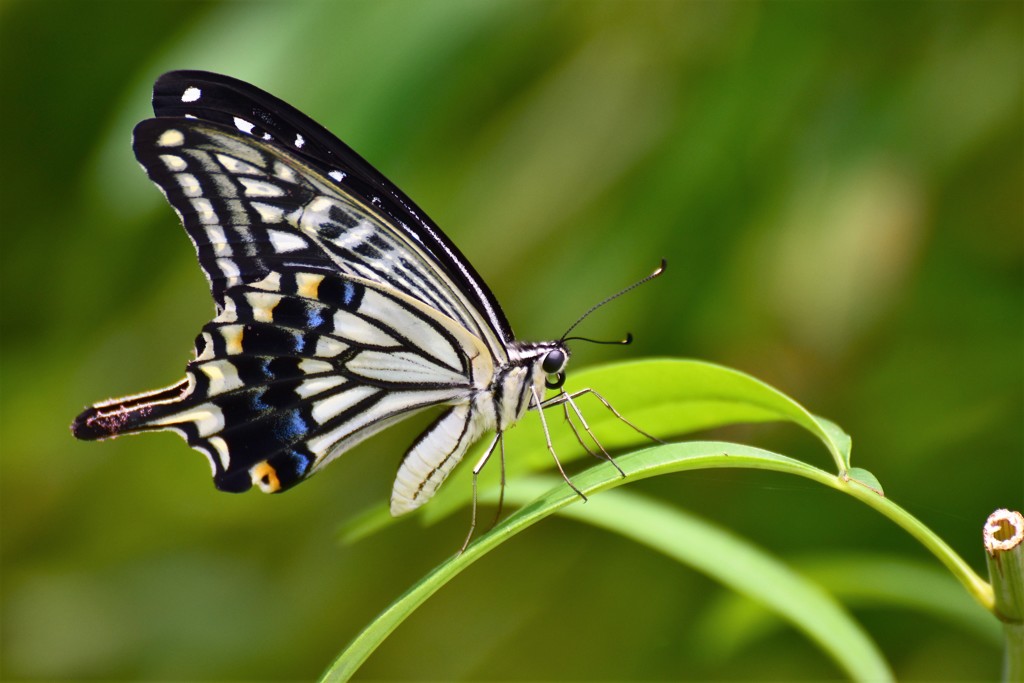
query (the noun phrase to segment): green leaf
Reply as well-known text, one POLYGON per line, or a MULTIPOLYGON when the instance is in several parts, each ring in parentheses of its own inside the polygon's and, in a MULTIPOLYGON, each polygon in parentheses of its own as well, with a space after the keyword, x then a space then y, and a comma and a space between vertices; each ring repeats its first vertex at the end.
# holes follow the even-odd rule
MULTIPOLYGON (((641 478, 682 471, 721 467, 735 467, 770 470, 801 476, 846 493, 882 513, 917 539, 937 556, 982 606, 991 611, 993 602, 992 589, 943 541, 919 521, 887 498, 844 475, 833 475, 794 459, 752 447, 718 442, 691 442, 654 447, 621 455, 616 460, 627 476, 623 478, 607 461, 574 477, 574 484, 588 496, 641 478)), ((347 680, 376 648, 411 612, 456 575, 505 540, 544 518, 581 499, 569 488, 559 481, 555 487, 514 513, 478 538, 465 552, 443 563, 394 602, 347 647, 324 674, 323 681, 347 680)), ((872 645, 832 613, 825 620, 832 626, 822 629, 817 617, 829 610, 805 594, 799 598, 800 605, 785 613, 827 651, 854 678, 889 680, 891 676, 872 645)), ((658 527, 661 518, 654 520, 634 505, 634 512, 621 522, 629 526, 615 529, 675 556, 679 550, 671 539, 651 538, 651 527, 658 527)), ((772 584, 758 584, 722 570, 721 576, 749 591, 772 584)), ((766 598, 765 602, 778 611, 792 606, 792 598, 779 604, 766 598)), ((727 561, 743 552, 727 548, 723 555, 727 561)), ((572 514, 585 515, 584 510, 574 510, 572 514)), ((528 482, 516 482, 525 489, 528 482)))
MULTIPOLYGON (((825 649, 854 678, 886 680, 892 677, 874 647, 844 615, 819 594, 797 581, 782 578, 776 567, 764 570, 787 586, 787 597, 781 600, 765 595, 773 590, 773 583, 743 576, 746 561, 750 561, 750 547, 730 543, 711 534, 703 535, 725 555, 712 563, 696 558, 668 535, 658 535, 656 529, 662 522, 651 523, 652 508, 637 503, 621 522, 626 526, 618 530, 696 566, 699 562, 707 572, 715 568, 709 564, 722 565, 716 570, 721 580, 762 597, 777 609, 784 609, 787 616, 825 649)), ((323 681, 347 680, 386 637, 415 609, 456 575, 498 545, 538 521, 579 501, 575 493, 560 481, 553 488, 520 509, 482 535, 463 553, 444 562, 395 601, 346 648, 325 673, 323 681)), ((837 488, 849 488, 841 479, 796 460, 760 449, 719 442, 693 442, 655 447, 622 455, 617 460, 628 476, 623 479, 609 463, 602 463, 576 476, 573 481, 587 496, 639 479, 666 473, 717 467, 739 467, 771 470, 800 475, 837 488)), ((592 505, 577 507, 570 514, 589 515, 592 505)), ((599 514, 600 523, 611 529, 614 522, 599 514)), ((516 484, 524 490, 539 485, 521 481, 516 484)), ((673 518, 671 509, 661 506, 658 515, 666 514, 673 518)), ((759 559, 756 567, 768 566, 759 559)))
MULTIPOLYGON (((807 430, 823 442, 841 474, 849 470, 851 438, 832 422, 814 415, 783 393, 742 372, 702 361, 670 359, 648 359, 600 366, 577 373, 565 387, 570 392, 592 386, 632 423, 663 440, 702 430, 736 424, 789 421, 807 430)), ((539 417, 532 411, 505 435, 506 465, 509 479, 552 467, 539 417)), ((594 434, 609 451, 651 442, 617 418, 596 397, 584 396, 577 401, 594 434)), ((471 466, 464 465, 454 473, 431 502, 423 508, 423 519, 430 524, 469 504, 471 496, 471 466)), ((564 413, 552 408, 545 413, 554 448, 563 463, 588 456, 564 421, 564 413)), ((386 507, 381 505, 346 523, 340 534, 349 543, 391 523, 386 507)), ((479 489, 484 492, 499 485, 500 466, 492 461, 480 475, 479 489)), ((482 443, 467 454, 466 463, 475 463, 482 453, 482 443)))
MULTIPOLYGON (((618 456, 616 461, 627 475, 623 479, 607 461, 572 478, 575 485, 588 495, 641 478, 686 470, 722 467, 765 469, 799 475, 846 493, 886 515, 934 553, 982 606, 992 609, 992 589, 940 537, 883 495, 880 484, 868 470, 849 468, 850 439, 837 425, 815 416, 784 394, 742 373, 708 363, 693 361, 649 360, 602 367, 579 375, 576 387, 600 386, 603 395, 633 422, 662 437, 739 422, 790 421, 817 435, 831 454, 840 471, 834 475, 791 458, 747 446, 712 442, 686 442, 649 448, 618 456)), ((853 678, 886 679, 892 675, 872 644, 847 617, 799 582, 764 560, 762 570, 775 579, 765 582, 743 575, 742 569, 761 560, 735 560, 752 548, 697 531, 698 526, 677 510, 660 506, 656 520, 647 504, 627 497, 632 503, 614 519, 600 515, 601 504, 566 512, 617 531, 705 571, 766 605, 809 635, 853 678), (703 537, 699 549, 714 548, 704 560, 656 531, 662 521, 703 537), (788 586, 787 598, 780 600, 768 590, 778 582, 788 586), (591 508, 599 511, 590 519, 591 508)), ((414 609, 460 571, 507 538, 580 499, 561 482, 554 489, 533 501, 481 536, 466 552, 442 564, 395 602, 355 639, 325 674, 325 680, 343 680, 352 674, 377 646, 414 609)), ((506 449, 515 453, 508 466, 513 476, 549 465, 550 459, 538 421, 526 420, 506 437, 506 449)), ((588 424, 609 449, 635 443, 641 436, 598 402, 588 424)), ((449 483, 426 509, 425 519, 437 519, 469 501, 470 482, 449 483)), ((553 445, 563 461, 586 453, 569 430, 554 431, 555 420, 550 420, 553 445)), ((389 523, 382 509, 370 512, 347 530, 349 537, 371 532, 389 523)), ((508 493, 518 499, 531 485, 527 479, 518 479, 508 493)), ((494 497, 495 481, 481 485, 482 498, 494 497)), ((470 472, 465 467, 452 478, 468 479, 470 472)), ((493 480, 499 467, 488 470, 493 480)))
MULTIPOLYGON (((558 514, 608 530, 645 545, 705 574, 739 594, 754 601, 770 613, 794 626, 822 649, 853 679, 875 681, 892 680, 892 674, 881 652, 871 638, 840 604, 816 583, 795 572, 748 541, 723 528, 666 504, 622 489, 597 495, 585 505, 571 505, 560 510, 558 514)), ((514 495, 508 497, 516 504, 529 495, 558 482, 553 478, 519 481, 514 495)), ((627 582, 621 590, 630 590, 627 582)))
MULTIPOLYGON (((607 365, 579 372, 565 388, 569 393, 592 386, 630 422, 658 438, 667 439, 698 431, 735 424, 788 421, 802 427, 821 440, 831 455, 840 474, 849 470, 850 439, 836 424, 815 416, 783 393, 744 373, 704 361, 669 359, 648 359, 607 365)), ((505 437, 506 466, 509 480, 521 475, 551 469, 552 463, 539 417, 529 412, 505 437)), ((597 438, 609 451, 651 442, 617 417, 595 398, 584 396, 576 401, 597 438)), ((434 522, 465 506, 471 498, 471 468, 465 466, 454 473, 431 502, 424 507, 423 518, 428 523, 434 522)), ((564 422, 564 412, 549 408, 545 413, 554 448, 563 463, 589 456, 564 422)), ((490 464, 480 475, 479 490, 484 491, 500 486, 500 467, 490 464)), ((480 446, 465 457, 468 463, 475 463, 482 451, 480 446)))
POLYGON ((846 473, 850 481, 856 482, 868 488, 879 495, 884 495, 882 487, 879 481, 872 473, 865 469, 853 467, 846 473))
MULTIPOLYGON (((950 575, 935 565, 894 555, 868 554, 831 555, 806 557, 792 561, 796 570, 821 586, 847 606, 871 609, 902 609, 928 615, 994 646, 998 646, 1001 638, 999 623, 963 590, 950 575)), ((775 613, 738 592, 723 594, 700 618, 696 632, 707 636, 697 649, 711 660, 725 661, 749 647, 753 641, 766 637, 784 625, 775 613)))

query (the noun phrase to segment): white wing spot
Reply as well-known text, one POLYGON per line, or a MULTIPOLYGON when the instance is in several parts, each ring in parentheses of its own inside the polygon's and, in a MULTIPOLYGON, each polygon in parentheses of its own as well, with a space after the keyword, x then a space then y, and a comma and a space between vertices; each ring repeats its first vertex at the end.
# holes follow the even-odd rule
POLYGON ((225 154, 216 154, 217 161, 228 171, 232 173, 252 175, 264 175, 263 170, 243 161, 225 154))
POLYGON ((294 143, 296 147, 301 149, 305 145, 305 140, 301 134, 296 134, 296 138, 294 143))
POLYGON ((312 410, 312 417, 318 424, 322 424, 346 410, 365 398, 372 395, 376 390, 370 387, 361 386, 334 395, 330 397, 314 403, 312 410))
POLYGON ((338 356, 348 349, 349 346, 335 339, 327 337, 319 337, 316 345, 315 356, 322 358, 332 358, 338 356))
POLYGON ((184 170, 187 166, 185 160, 179 156, 167 154, 161 154, 159 157, 164 163, 168 170, 174 172, 184 170))
POLYGON ((157 145, 161 147, 170 147, 179 146, 184 143, 184 136, 182 132, 176 129, 168 129, 160 135, 157 141, 157 145))
POLYGON ((245 177, 239 177, 239 182, 243 185, 244 189, 245 195, 249 197, 282 197, 286 192, 280 186, 270 183, 245 177))
POLYGON ((251 205, 259 214, 262 222, 271 224, 284 222, 284 211, 282 208, 258 202, 252 202, 251 205))
POLYGON ((279 179, 294 183, 298 182, 298 178, 294 171, 294 170, 278 161, 274 161, 273 174, 279 179))
POLYGON ((331 376, 329 377, 319 377, 306 380, 296 387, 295 393, 304 398, 316 395, 337 387, 347 382, 345 378, 337 376, 331 376))
POLYGON ((266 277, 259 281, 250 284, 251 287, 263 290, 276 292, 281 290, 280 277, 280 273, 276 272, 270 272, 266 277))
POLYGON ((244 328, 240 325, 226 325, 220 328, 220 332, 225 344, 225 349, 228 354, 235 355, 239 354, 243 351, 242 341, 244 334, 244 328))
POLYGON ((188 103, 198 101, 201 96, 201 90, 197 87, 191 86, 186 88, 181 97, 181 101, 188 103))
POLYGON ((213 247, 216 256, 223 257, 232 255, 232 251, 231 246, 228 242, 222 226, 218 224, 211 224, 205 228, 210 245, 213 247))
POLYGON ((201 335, 204 341, 202 353, 196 356, 195 361, 201 361, 210 360, 214 358, 213 338, 210 333, 203 331, 201 335))
POLYGON ((220 359, 209 363, 203 364, 198 367, 209 380, 209 394, 213 396, 238 389, 244 386, 235 366, 230 360, 220 359))
POLYGON ((247 292, 245 296, 252 310, 254 319, 259 322, 269 323, 273 323, 273 311, 281 300, 281 296, 277 294, 262 292, 247 292))
POLYGON ((323 196, 319 196, 307 204, 307 213, 314 214, 326 214, 334 204, 331 200, 323 196))
POLYGON ((356 226, 346 233, 343 238, 337 240, 340 245, 347 247, 356 247, 360 244, 367 241, 371 234, 376 231, 373 225, 364 220, 356 226))
MULTIPOLYGON (((196 197, 191 200, 193 208, 200 222, 206 224, 214 224, 218 223, 216 214, 210 201, 203 197, 196 197)), ((190 174, 178 174, 179 184, 182 184, 183 189, 187 194, 188 190, 185 185, 189 180, 183 176, 188 176, 195 180, 190 174)))
POLYGON ((217 264, 224 276, 230 280, 237 280, 240 274, 237 264, 231 258, 217 258, 217 264))
POLYGON ((251 135, 255 125, 238 117, 233 117, 233 122, 237 129, 243 132, 251 135))
POLYGON ((348 311, 338 309, 333 316, 334 331, 337 335, 361 344, 372 346, 392 346, 398 343, 393 337, 369 321, 348 311))
POLYGON ((336 170, 334 170, 330 172, 329 171, 328 176, 337 182, 341 182, 344 178, 346 174, 343 172, 336 170))
POLYGON ((300 361, 298 366, 306 375, 330 373, 334 371, 334 365, 330 363, 307 358, 300 361))
POLYGON ((174 414, 150 423, 157 426, 169 426, 191 422, 194 424, 199 436, 205 438, 213 435, 223 430, 225 422, 223 413, 219 407, 212 403, 204 403, 189 411, 174 414))
MULTIPOLYGON (((180 173, 175 175, 175 178, 181 188, 184 195, 188 197, 200 197, 202 194, 202 189, 197 179, 194 175, 187 173, 180 173)), ((203 222, 209 222, 204 220, 203 222)))
POLYGON ((293 233, 274 230, 267 230, 272 246, 277 253, 285 253, 306 248, 308 244, 305 239, 293 233))
POLYGON ((302 297, 316 300, 318 297, 318 289, 320 284, 323 280, 324 276, 319 274, 303 273, 299 273, 295 275, 296 285, 296 293, 302 297))
POLYGON ((230 465, 230 455, 228 446, 224 439, 218 436, 213 436, 207 440, 216 451, 222 469, 227 470, 230 465))
POLYGON ((238 321, 237 308, 236 303, 233 298, 229 297, 224 299, 223 305, 219 313, 214 320, 215 323, 234 323, 238 321))
POLYGON ((400 383, 422 383, 455 387, 466 384, 466 379, 462 374, 443 367, 416 354, 405 352, 362 351, 346 364, 346 369, 366 379, 400 383))
POLYGON ((188 119, 196 119, 198 118, 194 115, 190 114, 185 114, 185 118, 188 119))

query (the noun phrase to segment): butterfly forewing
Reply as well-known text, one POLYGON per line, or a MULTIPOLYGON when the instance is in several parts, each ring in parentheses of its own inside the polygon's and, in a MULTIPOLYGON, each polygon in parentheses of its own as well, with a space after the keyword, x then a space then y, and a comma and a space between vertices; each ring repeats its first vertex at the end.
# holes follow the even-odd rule
POLYGON ((501 359, 506 349, 486 320, 481 319, 445 273, 437 269, 431 256, 406 233, 395 229, 373 204, 315 170, 287 149, 211 122, 161 118, 144 121, 135 128, 134 145, 139 161, 178 212, 195 246, 216 302, 221 306, 223 291, 233 285, 263 279, 270 271, 302 268, 327 273, 340 271, 380 283, 414 297, 460 323, 475 335, 488 341, 492 354, 501 359))
POLYGON ((495 297, 467 259, 427 215, 398 188, 359 155, 321 125, 287 103, 248 83, 222 75, 199 71, 175 71, 162 75, 154 85, 153 108, 157 117, 187 117, 217 123, 255 139, 273 144, 274 148, 300 159, 351 195, 363 198, 382 216, 389 229, 402 234, 406 240, 422 249, 436 270, 452 283, 456 297, 464 299, 466 306, 487 322, 498 344, 489 343, 493 348, 511 345, 514 340, 510 325, 495 297))

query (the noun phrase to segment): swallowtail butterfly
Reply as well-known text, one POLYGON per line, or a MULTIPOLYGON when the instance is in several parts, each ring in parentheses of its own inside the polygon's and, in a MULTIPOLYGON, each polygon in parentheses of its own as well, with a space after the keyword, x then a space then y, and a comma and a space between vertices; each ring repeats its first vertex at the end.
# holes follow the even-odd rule
POLYGON ((529 410, 560 404, 578 411, 565 391, 544 402, 544 388, 561 388, 569 355, 566 339, 535 343, 518 342, 494 295, 457 248, 409 198, 346 145, 298 110, 248 83, 203 71, 174 71, 156 80, 153 97, 154 116, 134 128, 133 146, 138 161, 180 217, 210 284, 216 315, 200 332, 183 380, 166 388, 98 403, 82 412, 71 426, 76 438, 91 440, 153 430, 172 430, 209 458, 216 488, 234 493, 256 487, 272 494, 294 486, 364 439, 426 408, 445 405, 445 410, 415 441, 402 459, 391 494, 391 513, 398 516, 426 503, 475 441, 493 431, 491 444, 473 472, 479 472, 507 429, 529 410))

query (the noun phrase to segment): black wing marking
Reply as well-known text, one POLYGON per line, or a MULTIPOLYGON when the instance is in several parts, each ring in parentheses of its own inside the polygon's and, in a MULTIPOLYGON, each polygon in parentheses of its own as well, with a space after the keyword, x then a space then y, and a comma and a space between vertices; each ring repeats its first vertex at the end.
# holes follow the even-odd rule
POLYGON ((366 205, 375 207, 408 240, 420 246, 433 263, 464 295, 476 311, 486 319, 500 343, 507 347, 514 339, 510 325, 492 292, 468 261, 433 221, 400 190, 355 152, 322 126, 288 104, 256 87, 231 77, 203 71, 172 71, 161 76, 154 85, 153 106, 157 117, 194 117, 199 120, 216 122, 273 144, 301 159, 366 205))

